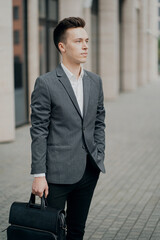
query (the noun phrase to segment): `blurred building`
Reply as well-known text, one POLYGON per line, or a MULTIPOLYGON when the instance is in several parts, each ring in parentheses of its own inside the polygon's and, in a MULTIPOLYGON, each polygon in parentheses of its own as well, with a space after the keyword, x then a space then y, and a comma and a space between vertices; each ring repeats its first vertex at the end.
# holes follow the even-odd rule
POLYGON ((160 0, 157 0, 158 4, 158 72, 160 75, 160 0))
POLYGON ((55 68, 60 61, 60 57, 53 43, 52 37, 54 28, 60 19, 70 16, 79 16, 84 18, 87 24, 86 29, 89 35, 90 41, 90 51, 85 68, 101 75, 103 82, 105 99, 111 100, 116 99, 121 91, 130 91, 135 90, 138 86, 147 84, 157 78, 157 8, 158 4, 157 0, 10 0, 4 1, 0 0, 0 30, 1 34, 0 43, 0 61, 1 65, 0 72, 0 111, 1 115, 0 122, 0 142, 11 141, 15 139, 15 127, 28 123, 30 120, 30 98, 34 85, 35 79, 40 75, 55 68))
POLYGON ((158 35, 160 38, 160 0, 157 0, 158 4, 158 35))

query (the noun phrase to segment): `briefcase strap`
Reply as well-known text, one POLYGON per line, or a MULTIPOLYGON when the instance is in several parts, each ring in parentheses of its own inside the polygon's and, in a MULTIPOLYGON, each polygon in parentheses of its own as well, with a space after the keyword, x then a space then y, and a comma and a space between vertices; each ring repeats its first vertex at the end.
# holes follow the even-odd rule
POLYGON ((45 197, 45 193, 43 193, 43 196, 41 198, 41 204, 40 205, 36 204, 35 199, 36 201, 36 197, 35 194, 31 193, 30 199, 28 205, 28 207, 35 208, 41 208, 43 210, 47 207, 48 203, 47 205, 47 201, 45 197))

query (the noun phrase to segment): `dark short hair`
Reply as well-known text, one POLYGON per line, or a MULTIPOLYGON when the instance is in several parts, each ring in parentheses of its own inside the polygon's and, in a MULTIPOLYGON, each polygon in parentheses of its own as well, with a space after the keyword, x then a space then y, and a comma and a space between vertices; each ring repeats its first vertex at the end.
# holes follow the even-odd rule
POLYGON ((79 17, 67 17, 69 18, 64 18, 64 19, 60 21, 56 27, 53 32, 53 40, 55 45, 59 52, 60 52, 58 45, 59 42, 65 42, 66 40, 65 34, 67 29, 72 28, 76 28, 80 27, 84 28, 85 24, 85 23, 84 19, 83 19, 79 17))

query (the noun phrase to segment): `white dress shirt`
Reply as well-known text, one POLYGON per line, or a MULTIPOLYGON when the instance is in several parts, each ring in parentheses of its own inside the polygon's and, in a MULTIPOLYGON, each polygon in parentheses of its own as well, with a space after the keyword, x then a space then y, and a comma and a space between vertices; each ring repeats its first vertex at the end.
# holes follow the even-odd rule
MULTIPOLYGON (((84 73, 83 67, 81 65, 81 70, 78 80, 76 77, 73 73, 69 71, 69 69, 65 66, 64 65, 62 62, 61 65, 70 82, 74 92, 80 109, 82 115, 83 117, 83 82, 82 80, 84 73)), ((32 176, 37 177, 41 177, 45 176, 45 173, 41 173, 39 174, 35 174, 32 176)))
POLYGON ((69 80, 71 84, 74 91, 75 95, 77 99, 78 104, 82 115, 83 117, 83 82, 82 80, 84 73, 83 67, 81 65, 81 70, 80 75, 78 79, 76 77, 73 73, 69 71, 67 67, 66 68, 62 62, 61 65, 69 80))

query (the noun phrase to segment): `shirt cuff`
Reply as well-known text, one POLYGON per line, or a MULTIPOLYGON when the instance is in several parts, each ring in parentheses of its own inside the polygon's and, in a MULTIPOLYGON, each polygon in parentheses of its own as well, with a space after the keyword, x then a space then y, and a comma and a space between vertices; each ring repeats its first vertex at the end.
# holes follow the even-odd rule
POLYGON ((45 173, 40 173, 38 174, 33 174, 34 177, 45 177, 45 173))

